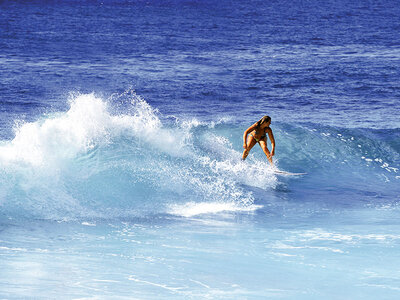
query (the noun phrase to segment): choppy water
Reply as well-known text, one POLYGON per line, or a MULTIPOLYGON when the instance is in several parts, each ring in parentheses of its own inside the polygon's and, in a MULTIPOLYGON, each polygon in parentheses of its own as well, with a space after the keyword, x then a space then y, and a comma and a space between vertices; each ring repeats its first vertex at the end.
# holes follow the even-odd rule
POLYGON ((399 104, 399 61, 398 6, 395 1, 365 3, 334 1, 320 2, 200 1, 122 1, 83 3, 72 1, 54 3, 35 1, 28 4, 8 2, 0 3, 0 206, 0 295, 4 298, 22 298, 235 299, 397 299, 400 294, 399 219, 400 147, 399 104), (277 176, 257 145, 246 161, 241 161, 243 131, 264 114, 270 114, 277 145, 275 160, 277 168, 294 172, 307 172, 304 176, 277 176))

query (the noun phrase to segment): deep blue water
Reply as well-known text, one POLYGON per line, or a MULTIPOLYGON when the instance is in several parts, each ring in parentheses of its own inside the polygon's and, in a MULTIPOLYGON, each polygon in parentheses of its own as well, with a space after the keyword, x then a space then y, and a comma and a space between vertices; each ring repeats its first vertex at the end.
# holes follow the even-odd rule
POLYGON ((1 298, 200 299, 397 299, 400 295, 400 194, 400 32, 400 7, 396 1, 177 1, 32 1, 28 2, 6 1, 0 3, 0 292, 1 298), (265 114, 270 115, 277 146, 274 159, 278 169, 294 172, 307 172, 304 176, 277 176, 256 144, 245 163, 241 161, 243 131, 265 114))

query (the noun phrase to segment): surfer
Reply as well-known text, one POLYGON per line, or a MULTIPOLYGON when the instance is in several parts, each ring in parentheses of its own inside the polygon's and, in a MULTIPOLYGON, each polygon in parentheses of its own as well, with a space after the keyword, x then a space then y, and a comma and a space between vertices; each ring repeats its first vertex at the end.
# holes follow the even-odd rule
POLYGON ((273 165, 272 157, 275 153, 275 142, 272 130, 269 126, 270 126, 271 122, 271 118, 268 116, 263 116, 259 121, 255 123, 251 126, 244 132, 243 138, 244 144, 243 143, 244 152, 243 150, 242 160, 245 160, 253 146, 257 143, 259 144, 265 154, 271 165, 273 165), (270 152, 267 146, 267 140, 266 135, 267 133, 270 140, 272 148, 270 152), (250 136, 247 140, 247 137, 250 133, 250 136))

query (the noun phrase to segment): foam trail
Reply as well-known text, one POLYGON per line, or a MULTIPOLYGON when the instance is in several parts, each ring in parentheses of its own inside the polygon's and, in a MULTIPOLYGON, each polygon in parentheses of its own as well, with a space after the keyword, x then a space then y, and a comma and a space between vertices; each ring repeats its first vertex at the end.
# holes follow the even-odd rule
POLYGON ((192 217, 205 214, 215 214, 223 212, 253 212, 262 207, 261 205, 249 205, 245 206, 232 202, 228 203, 220 202, 203 202, 197 203, 193 202, 189 202, 181 205, 175 204, 171 205, 168 212, 171 214, 186 217, 192 217))

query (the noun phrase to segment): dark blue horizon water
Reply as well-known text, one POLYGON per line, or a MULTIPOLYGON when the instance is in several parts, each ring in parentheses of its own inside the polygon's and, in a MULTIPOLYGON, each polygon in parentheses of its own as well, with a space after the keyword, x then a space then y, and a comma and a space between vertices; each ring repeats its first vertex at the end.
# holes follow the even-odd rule
POLYGON ((168 299, 398 299, 400 295, 400 209, 400 8, 398 1, 240 1, 122 1, 0 1, 0 298, 11 299, 37 298, 168 299), (266 114, 270 115, 277 145, 275 158, 276 168, 272 168, 257 145, 244 163, 241 159, 243 130, 266 114), (283 176, 275 174, 277 168, 293 172, 307 172, 305 176, 283 176))
POLYGON ((166 114, 189 114, 201 118, 211 119, 210 115, 234 115, 247 122, 267 112, 276 120, 288 122, 312 122, 345 127, 399 128, 399 62, 400 58, 399 9, 396 1, 323 1, 266 1, 96 1, 84 3, 77 1, 45 2, 35 1, 25 4, 5 1, 0 4, 0 47, 3 137, 10 138, 13 120, 24 118, 31 120, 50 110, 66 109, 65 100, 71 91, 102 93, 107 96, 133 88, 150 103, 166 114))

